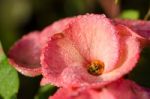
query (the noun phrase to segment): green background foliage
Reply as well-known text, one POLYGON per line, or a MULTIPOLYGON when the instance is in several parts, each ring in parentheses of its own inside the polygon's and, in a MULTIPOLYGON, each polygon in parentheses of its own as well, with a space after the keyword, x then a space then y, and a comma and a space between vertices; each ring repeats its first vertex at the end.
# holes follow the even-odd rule
POLYGON ((9 65, 7 58, 4 54, 2 50, 1 44, 0 46, 0 98, 5 99, 16 99, 17 95, 16 97, 19 87, 19 80, 18 75, 15 69, 9 65))

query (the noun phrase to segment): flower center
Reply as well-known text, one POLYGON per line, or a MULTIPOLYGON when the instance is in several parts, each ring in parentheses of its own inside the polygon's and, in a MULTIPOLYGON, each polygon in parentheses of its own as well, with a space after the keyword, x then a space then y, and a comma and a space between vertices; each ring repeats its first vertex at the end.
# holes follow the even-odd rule
POLYGON ((91 62, 88 66, 88 67, 87 71, 91 74, 97 76, 101 75, 103 73, 104 69, 104 63, 98 60, 95 60, 91 62))

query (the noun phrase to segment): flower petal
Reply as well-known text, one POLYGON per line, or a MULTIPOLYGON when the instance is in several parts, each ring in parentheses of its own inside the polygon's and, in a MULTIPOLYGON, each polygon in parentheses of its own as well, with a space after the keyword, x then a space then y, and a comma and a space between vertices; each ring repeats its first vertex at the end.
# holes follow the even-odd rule
POLYGON ((42 68, 42 74, 43 74, 45 78, 43 79, 45 84, 47 82, 51 82, 51 83, 58 86, 63 85, 67 85, 67 83, 72 83, 81 82, 79 76, 73 72, 78 70, 76 70, 77 68, 75 67, 79 67, 79 66, 84 64, 84 60, 83 58, 74 47, 72 44, 72 42, 68 39, 64 37, 60 38, 55 38, 57 37, 56 35, 64 35, 62 34, 56 34, 52 37, 53 39, 48 42, 48 43, 42 52, 41 60, 42 68), (70 75, 67 77, 65 76, 70 75))
POLYGON ((105 16, 105 15, 87 14, 88 15, 84 15, 78 16, 65 32, 65 33, 68 37, 74 44, 74 45, 82 56, 88 61, 99 60, 103 62, 105 66, 104 68, 104 72, 108 72, 115 68, 115 65, 117 62, 119 54, 119 44, 117 36, 117 34, 114 27, 105 16))
POLYGON ((120 79, 122 80, 118 80, 102 88, 98 87, 97 89, 87 88, 76 88, 76 89, 71 87, 65 88, 61 88, 54 94, 55 95, 48 98, 50 99, 61 99, 59 98, 64 99, 149 99, 150 97, 150 92, 149 92, 143 88, 139 86, 135 83, 129 80, 120 79))
POLYGON ((69 26, 67 25, 75 18, 71 17, 73 18, 67 18, 59 20, 48 26, 44 29, 42 30, 40 36, 41 34, 41 40, 42 38, 41 42, 42 40, 44 44, 45 43, 49 40, 47 39, 50 39, 51 36, 55 34, 60 33, 65 29, 69 26))
POLYGON ((122 25, 118 24, 120 25, 116 25, 117 29, 123 34, 121 35, 126 35, 136 37, 137 39, 140 43, 140 45, 141 49, 145 47, 145 46, 149 44, 149 41, 143 37, 139 35, 135 32, 126 26, 122 25))
POLYGON ((149 99, 150 97, 150 92, 149 92, 144 88, 138 85, 134 82, 130 80, 127 80, 121 79, 119 80, 114 82, 105 87, 104 89, 108 91, 106 91, 103 93, 101 94, 107 93, 111 93, 114 97, 114 99, 149 99))
POLYGON ((110 72, 108 73, 106 73, 100 77, 102 78, 104 83, 106 83, 110 81, 110 80, 113 81, 117 79, 122 77, 124 75, 131 71, 136 65, 135 65, 138 61, 140 53, 140 45, 137 39, 135 38, 137 37, 131 36, 128 35, 133 33, 129 33, 132 31, 128 31, 128 29, 127 28, 123 28, 123 26, 120 30, 120 27, 115 27, 118 28, 118 32, 120 36, 120 42, 121 46, 120 53, 121 54, 120 57, 118 64, 116 64, 116 68, 110 72), (127 33, 124 33, 125 32, 127 33))
POLYGON ((136 20, 127 20, 119 19, 115 19, 112 21, 116 24, 120 24, 128 26, 130 28, 138 34, 143 37, 149 40, 150 40, 150 27, 149 29, 150 25, 150 21, 136 20))
POLYGON ((39 38, 40 40, 39 32, 35 31, 36 32, 29 33, 29 34, 25 36, 16 43, 15 44, 10 50, 8 56, 9 56, 9 60, 10 62, 14 67, 15 68, 20 72, 25 75, 30 76, 35 76, 41 74, 41 69, 40 60, 39 58, 41 54, 41 44, 39 38))
POLYGON ((46 43, 49 37, 50 37, 56 33, 62 32, 67 26, 67 24, 74 18, 65 18, 67 19, 60 20, 45 28, 41 33, 35 32, 29 33, 29 34, 25 36, 14 45, 11 49, 9 53, 10 62, 18 71, 27 76, 36 76, 40 74, 41 74, 41 69, 40 60, 41 50, 42 48, 46 43))

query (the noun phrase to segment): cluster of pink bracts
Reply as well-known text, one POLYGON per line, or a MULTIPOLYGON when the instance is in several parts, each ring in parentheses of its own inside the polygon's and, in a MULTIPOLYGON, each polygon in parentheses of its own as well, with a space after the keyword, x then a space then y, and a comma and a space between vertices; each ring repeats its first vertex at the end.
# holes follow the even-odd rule
POLYGON ((104 16, 106 15, 90 14, 80 15, 76 17, 68 18, 60 20, 47 27, 43 30, 41 32, 37 31, 32 32, 25 36, 20 40, 10 49, 9 54, 9 60, 12 65, 20 72, 25 75, 33 77, 42 74, 43 76, 41 81, 41 85, 52 84, 56 86, 61 87, 50 99, 150 99, 150 90, 142 87, 129 80, 124 80, 123 76, 130 72, 135 66, 138 61, 142 48, 149 43, 150 35, 150 22, 143 21, 139 21, 115 19, 109 19, 104 16))

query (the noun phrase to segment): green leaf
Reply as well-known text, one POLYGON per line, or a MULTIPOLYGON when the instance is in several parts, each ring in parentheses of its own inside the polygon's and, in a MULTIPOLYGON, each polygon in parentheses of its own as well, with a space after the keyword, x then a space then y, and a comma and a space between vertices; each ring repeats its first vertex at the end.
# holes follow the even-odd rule
POLYGON ((3 52, 1 44, 0 45, 0 97, 3 99, 16 99, 16 95, 18 91, 19 87, 19 81, 18 74, 14 68, 12 68, 8 62, 7 58, 3 52))
POLYGON ((91 12, 93 4, 93 1, 79 0, 65 0, 64 7, 65 13, 69 16, 71 16, 79 14, 83 14, 89 12, 91 12))
POLYGON ((3 51, 1 43, 0 44, 0 64, 1 62, 5 57, 5 55, 3 51))
POLYGON ((35 95, 35 99, 48 99, 48 97, 52 95, 56 92, 57 88, 57 87, 50 85, 44 85, 46 86, 42 86, 39 90, 36 96, 35 95))
POLYGON ((120 16, 121 18, 130 19, 138 19, 140 14, 137 10, 124 10, 121 14, 120 16))

